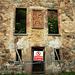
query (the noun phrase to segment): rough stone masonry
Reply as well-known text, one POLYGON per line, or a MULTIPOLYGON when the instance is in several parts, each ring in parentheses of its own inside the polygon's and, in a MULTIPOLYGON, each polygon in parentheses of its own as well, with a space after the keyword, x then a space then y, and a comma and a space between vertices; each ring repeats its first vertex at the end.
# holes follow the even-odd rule
MULTIPOLYGON (((51 72, 60 71, 60 63, 61 63, 61 67, 62 65, 64 69, 61 70, 62 71, 67 71, 72 70, 70 71, 75 71, 75 65, 69 67, 70 69, 67 68, 68 63, 74 63, 74 61, 72 61, 68 62, 67 60, 75 60, 75 0, 0 0, 0 72, 6 72, 6 68, 7 69, 11 69, 10 73, 11 72, 13 71, 16 72, 20 72, 23 67, 20 65, 14 65, 13 67, 13 63, 16 61, 16 49, 21 49, 22 51, 22 62, 28 63, 32 63, 32 47, 44 47, 45 55, 45 62, 47 62, 43 65, 45 65, 44 69, 45 73, 51 72), (26 8, 27 10, 27 19, 26 24, 27 30, 26 34, 15 34, 15 18, 16 8, 26 8), (48 9, 53 10, 58 10, 58 22, 59 34, 48 34, 48 9), (42 27, 43 24, 43 28, 39 29, 38 28, 33 29, 32 27, 34 23, 33 24, 32 18, 33 18, 32 14, 33 10, 42 10, 43 14, 43 16, 42 21, 40 19, 39 22, 42 27), (63 63, 57 61, 58 62, 52 62, 56 60, 52 57, 56 56, 54 55, 54 51, 55 49, 59 49, 60 50, 60 54, 61 60, 65 61, 67 61, 63 63), (20 66, 21 67, 17 69, 18 66, 20 66), (40 23, 42 22, 42 24, 40 23), (10 64, 11 62, 12 64, 10 64)), ((32 73, 32 64, 28 64, 30 65, 24 65, 24 69, 25 73, 32 73)), ((35 17, 34 17, 35 19, 37 18, 35 17)), ((9 70, 7 71, 8 73, 9 71, 9 70)))

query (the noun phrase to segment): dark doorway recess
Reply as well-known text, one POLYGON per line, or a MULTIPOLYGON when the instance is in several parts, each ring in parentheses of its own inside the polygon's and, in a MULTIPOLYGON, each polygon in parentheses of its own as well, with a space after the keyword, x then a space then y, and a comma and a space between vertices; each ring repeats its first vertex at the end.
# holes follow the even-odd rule
POLYGON ((32 64, 33 62, 32 69, 32 73, 40 73, 40 74, 44 73, 44 67, 45 55, 44 47, 32 47, 32 64), (34 61, 34 51, 43 51, 43 61, 34 61))
MULTIPOLYGON (((23 50, 19 49, 17 50, 22 61, 22 51, 23 50)), ((19 61, 19 58, 17 52, 16 55, 16 61, 19 61)))

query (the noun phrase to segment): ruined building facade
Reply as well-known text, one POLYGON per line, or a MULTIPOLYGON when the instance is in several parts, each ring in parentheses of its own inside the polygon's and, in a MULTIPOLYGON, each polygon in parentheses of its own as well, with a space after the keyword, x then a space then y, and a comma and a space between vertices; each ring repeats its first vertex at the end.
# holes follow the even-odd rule
MULTIPOLYGON (((58 62, 53 62, 59 60, 54 56, 58 57, 55 55, 55 51, 59 50, 59 52, 57 52, 60 57, 59 61, 60 60, 75 60, 75 50, 74 52, 75 46, 75 0, 0 0, 0 64, 6 63, 10 65, 9 62, 14 62, 18 60, 16 53, 16 49, 19 54, 20 54, 21 62, 29 63, 33 63, 33 50, 38 50, 36 49, 43 51, 44 57, 43 71, 46 73, 46 72, 51 71, 55 72, 54 71, 59 68, 60 70, 60 66, 58 62), (16 13, 17 9, 25 9, 26 13, 26 33, 15 33, 15 29, 16 13), (48 30, 48 15, 53 16, 58 19, 58 32, 55 34, 49 33, 48 30), (55 11, 51 13, 48 12, 51 11, 55 11), (57 13, 54 13, 55 12, 57 13)), ((24 68, 26 73, 30 72, 31 74, 34 65, 32 64, 26 64, 24 68)), ((71 68, 74 72, 75 68, 74 66, 73 66, 71 68)), ((0 67, 0 71, 2 67, 2 64, 0 67)), ((66 63, 65 64, 66 66, 66 63)))

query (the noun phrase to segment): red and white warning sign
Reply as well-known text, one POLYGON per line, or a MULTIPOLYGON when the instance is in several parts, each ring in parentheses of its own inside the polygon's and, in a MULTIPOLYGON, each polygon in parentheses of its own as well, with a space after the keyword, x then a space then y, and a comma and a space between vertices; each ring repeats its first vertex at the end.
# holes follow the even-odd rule
POLYGON ((43 61, 43 51, 34 51, 34 61, 43 61))

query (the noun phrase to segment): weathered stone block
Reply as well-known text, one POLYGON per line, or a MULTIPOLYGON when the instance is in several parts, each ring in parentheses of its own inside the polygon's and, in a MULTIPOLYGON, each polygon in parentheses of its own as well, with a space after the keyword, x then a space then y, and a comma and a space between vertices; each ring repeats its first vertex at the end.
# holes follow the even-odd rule
POLYGON ((2 57, 6 57, 6 55, 4 54, 2 55, 0 56, 2 57))
POLYGON ((9 49, 5 49, 1 52, 5 53, 9 53, 11 51, 9 49))

